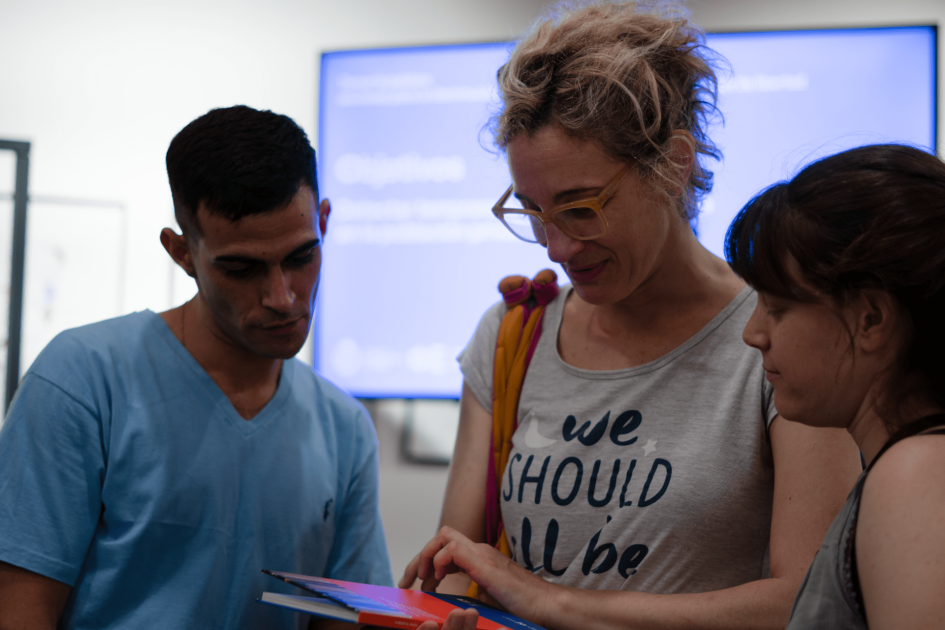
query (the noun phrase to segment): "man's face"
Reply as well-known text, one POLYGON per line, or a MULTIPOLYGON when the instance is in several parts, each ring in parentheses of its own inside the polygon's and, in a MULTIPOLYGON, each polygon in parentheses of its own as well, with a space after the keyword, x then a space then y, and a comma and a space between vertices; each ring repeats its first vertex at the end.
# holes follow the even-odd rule
POLYGON ((310 187, 304 185, 287 205, 274 211, 244 217, 235 222, 207 211, 202 203, 196 214, 203 234, 190 240, 189 245, 193 263, 193 274, 198 285, 204 323, 219 341, 260 357, 282 359, 293 357, 305 342, 311 322, 321 263, 321 242, 327 224, 328 206, 324 203, 320 212, 310 187))

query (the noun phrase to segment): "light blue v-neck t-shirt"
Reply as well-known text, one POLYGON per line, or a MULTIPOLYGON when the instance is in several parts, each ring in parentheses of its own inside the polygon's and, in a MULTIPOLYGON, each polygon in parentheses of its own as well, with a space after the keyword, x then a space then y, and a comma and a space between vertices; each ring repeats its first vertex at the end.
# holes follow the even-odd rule
POLYGON ((276 394, 251 422, 241 418, 224 394, 178 341, 157 313, 146 311, 64 332, 50 343, 23 378, 0 435, 0 559, 73 586, 60 628, 293 628, 305 625, 306 617, 255 602, 264 590, 292 593, 298 590, 260 573, 263 568, 387 585, 393 582, 378 509, 377 444, 372 422, 361 405, 297 360, 284 361, 276 394))

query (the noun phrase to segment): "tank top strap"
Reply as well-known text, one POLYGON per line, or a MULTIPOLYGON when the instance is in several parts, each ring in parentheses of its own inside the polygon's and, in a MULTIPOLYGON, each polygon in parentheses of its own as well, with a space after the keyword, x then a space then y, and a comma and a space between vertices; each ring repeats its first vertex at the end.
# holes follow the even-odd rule
MULTIPOLYGON (((867 473, 885 452, 896 443, 904 439, 918 435, 939 434, 945 434, 945 413, 939 413, 923 417, 907 424, 895 432, 874 458, 866 470, 867 473)), ((862 615, 864 610, 855 551, 855 534, 859 508, 859 495, 865 482, 866 474, 864 474, 858 482, 856 490, 857 496, 856 516, 852 524, 852 529, 846 551, 846 561, 850 567, 850 574, 853 597, 862 615)))
POLYGON ((940 413, 922 417, 907 424, 897 430, 880 450, 874 458, 867 469, 867 471, 871 469, 882 455, 892 446, 896 443, 906 438, 922 434, 936 434, 945 433, 945 413, 940 413))

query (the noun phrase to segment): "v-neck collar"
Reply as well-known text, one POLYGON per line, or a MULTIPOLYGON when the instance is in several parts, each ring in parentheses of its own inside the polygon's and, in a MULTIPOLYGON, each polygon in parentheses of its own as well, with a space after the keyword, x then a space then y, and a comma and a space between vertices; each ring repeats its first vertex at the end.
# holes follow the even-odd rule
POLYGON ((290 359, 283 360, 276 391, 272 397, 254 417, 248 420, 242 417, 222 390, 173 333, 160 315, 149 310, 152 317, 151 327, 168 347, 194 375, 198 383, 206 390, 208 397, 215 401, 225 421, 247 436, 263 428, 279 416, 278 412, 287 400, 296 363, 290 359))

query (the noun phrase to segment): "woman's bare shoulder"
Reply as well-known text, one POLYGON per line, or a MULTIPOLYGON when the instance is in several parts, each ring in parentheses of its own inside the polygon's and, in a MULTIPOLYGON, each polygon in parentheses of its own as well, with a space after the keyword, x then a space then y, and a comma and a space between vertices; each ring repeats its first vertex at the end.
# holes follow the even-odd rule
POLYGON ((940 595, 945 589, 945 529, 941 525, 945 518, 945 435, 921 435, 906 439, 890 448, 875 464, 864 485, 856 531, 856 552, 859 577, 870 626, 897 628, 940 627, 945 618, 945 602, 940 595))

